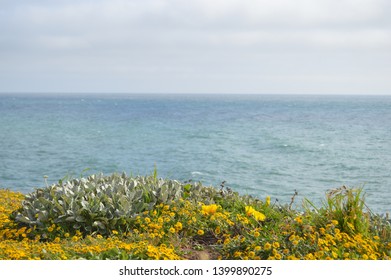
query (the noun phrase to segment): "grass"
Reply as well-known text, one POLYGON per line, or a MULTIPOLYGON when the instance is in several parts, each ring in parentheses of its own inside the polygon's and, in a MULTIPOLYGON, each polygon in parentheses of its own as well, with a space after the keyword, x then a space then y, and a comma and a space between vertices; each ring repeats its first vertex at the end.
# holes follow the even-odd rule
POLYGON ((210 259, 285 259, 289 260, 298 259, 306 260, 319 259, 383 259, 387 260, 391 258, 391 227, 389 222, 379 215, 372 214, 366 207, 362 190, 343 187, 326 194, 325 201, 321 207, 315 207, 309 200, 305 200, 304 206, 300 211, 293 209, 291 204, 285 206, 269 202, 274 199, 269 197, 259 198, 243 196, 226 188, 202 187, 202 191, 196 196, 190 197, 188 192, 184 192, 181 196, 166 203, 157 201, 147 209, 126 220, 126 227, 112 228, 103 232, 95 231, 86 232, 56 223, 50 219, 46 225, 38 230, 35 226, 21 223, 15 220, 12 214, 21 209, 25 195, 5 189, 0 189, 0 259, 14 260, 21 259, 210 259))

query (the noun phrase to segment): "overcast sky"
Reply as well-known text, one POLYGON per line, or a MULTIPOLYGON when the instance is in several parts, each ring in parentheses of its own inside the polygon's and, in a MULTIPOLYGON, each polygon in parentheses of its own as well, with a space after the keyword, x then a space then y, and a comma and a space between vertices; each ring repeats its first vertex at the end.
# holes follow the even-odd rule
POLYGON ((391 94, 391 0, 187 0, 36 0, 0 0, 0 92, 71 92, 159 93, 250 93, 391 94))

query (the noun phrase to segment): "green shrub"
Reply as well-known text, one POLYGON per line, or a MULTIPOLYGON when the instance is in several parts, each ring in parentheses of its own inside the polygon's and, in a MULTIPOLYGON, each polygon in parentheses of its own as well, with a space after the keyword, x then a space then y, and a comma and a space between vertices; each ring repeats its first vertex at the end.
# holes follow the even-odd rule
POLYGON ((133 218, 142 212, 152 209, 155 205, 160 203, 169 204, 192 191, 201 192, 202 188, 199 183, 185 185, 175 180, 158 179, 156 175, 131 178, 124 173, 106 176, 102 174, 92 175, 86 178, 74 179, 64 183, 61 181, 57 184, 42 189, 38 189, 26 196, 21 208, 12 214, 12 218, 21 224, 27 225, 37 230, 43 230, 49 227, 53 223, 69 230, 78 230, 84 233, 96 232, 102 234, 108 234, 112 229, 125 231, 133 218))

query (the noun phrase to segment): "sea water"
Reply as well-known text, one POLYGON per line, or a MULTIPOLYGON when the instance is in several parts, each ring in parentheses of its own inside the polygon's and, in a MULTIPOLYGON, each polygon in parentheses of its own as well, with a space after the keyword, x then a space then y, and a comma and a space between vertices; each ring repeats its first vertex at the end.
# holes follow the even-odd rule
POLYGON ((156 166, 159 176, 184 181, 191 180, 218 187, 224 180, 226 186, 242 194, 250 194, 262 199, 270 195, 274 203, 287 204, 296 190, 295 204, 299 206, 303 198, 307 198, 320 205, 327 191, 344 185, 350 187, 362 187, 366 195, 366 203, 373 212, 383 213, 391 211, 391 96, 243 95, 124 95, 120 96, 106 95, 4 95, 0 96, 0 187, 27 193, 38 187, 46 186, 45 175, 48 184, 54 183, 66 176, 80 177, 93 173, 124 172, 135 175, 150 175, 156 166))

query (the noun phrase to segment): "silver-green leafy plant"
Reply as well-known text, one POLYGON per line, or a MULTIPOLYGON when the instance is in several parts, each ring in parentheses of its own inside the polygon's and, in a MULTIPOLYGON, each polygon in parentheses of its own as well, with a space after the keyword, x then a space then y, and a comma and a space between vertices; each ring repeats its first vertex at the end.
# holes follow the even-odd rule
POLYGON ((26 195, 21 208, 12 214, 13 219, 23 226, 27 225, 37 231, 47 229, 50 225, 55 224, 67 230, 74 231, 78 230, 86 234, 93 233, 108 234, 114 229, 123 231, 130 230, 132 222, 136 216, 145 211, 151 210, 158 203, 168 204, 180 198, 191 199, 202 196, 206 201, 211 188, 204 187, 199 183, 186 184, 178 181, 157 178, 157 174, 146 176, 128 177, 125 173, 119 174, 115 173, 109 176, 101 174, 92 175, 86 178, 74 179, 65 182, 61 181, 57 184, 40 189, 26 195))

